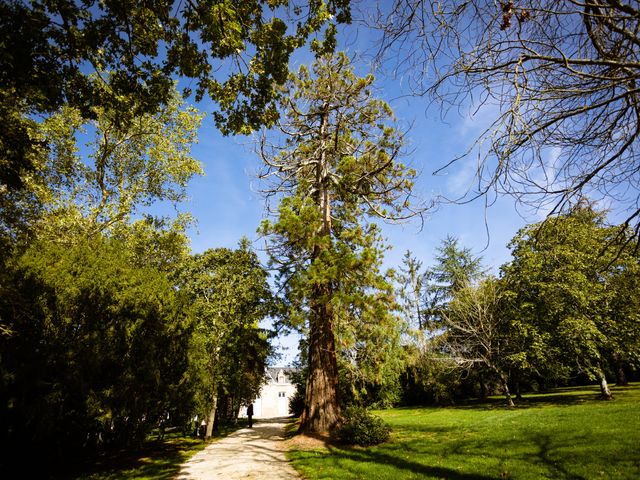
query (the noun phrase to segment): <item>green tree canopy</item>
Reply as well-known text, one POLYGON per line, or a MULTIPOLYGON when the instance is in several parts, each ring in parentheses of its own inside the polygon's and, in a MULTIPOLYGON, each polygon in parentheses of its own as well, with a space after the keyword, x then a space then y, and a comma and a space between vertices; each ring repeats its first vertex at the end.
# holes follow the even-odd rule
POLYGON ((482 258, 473 254, 470 248, 461 246, 458 239, 449 234, 442 242, 437 251, 434 264, 426 270, 426 276, 428 281, 425 287, 425 314, 432 324, 432 328, 438 328, 448 304, 458 291, 479 281, 486 274, 482 264, 482 258))
POLYGON ((192 411, 192 395, 184 383, 189 361, 189 346, 193 325, 181 296, 163 274, 152 268, 142 268, 130 262, 123 242, 97 237, 66 245, 48 242, 35 242, 24 253, 9 260, 0 277, 0 316, 10 332, 0 343, 0 363, 2 437, 3 445, 16 447, 14 453, 20 455, 25 444, 38 448, 46 466, 52 452, 65 456, 71 451, 78 455, 105 444, 125 445, 141 441, 159 419, 170 415, 175 422, 192 411))
POLYGON ((0 4, 0 115, 5 123, 0 135, 0 186, 12 188, 22 185, 24 173, 33 167, 33 149, 43 145, 30 135, 34 115, 52 113, 66 105, 77 109, 84 119, 96 119, 96 108, 114 111, 117 125, 126 127, 136 117, 153 113, 170 99, 173 82, 176 76, 194 80, 196 100, 208 96, 218 104, 215 119, 224 132, 246 132, 274 121, 278 113, 272 101, 278 96, 276 86, 286 81, 290 55, 316 34, 325 31, 324 44, 316 43, 316 51, 331 50, 335 42, 335 23, 350 22, 349 2, 344 0, 316 0, 305 2, 282 0, 208 0, 179 2, 172 0, 133 1, 11 0, 0 4), (98 72, 111 72, 108 76, 98 72))
POLYGON ((259 322, 273 313, 274 306, 267 280, 267 273, 252 250, 247 239, 243 239, 236 250, 221 248, 208 250, 185 261, 176 278, 180 291, 191 300, 191 310, 196 322, 196 342, 203 347, 204 353, 202 369, 208 377, 201 387, 206 391, 206 413, 209 417, 206 435, 211 436, 219 399, 224 395, 231 396, 237 407, 256 398, 263 382, 267 359, 272 352, 266 331, 259 327, 259 322))
POLYGON ((141 115, 130 122, 128 128, 119 128, 113 111, 95 108, 96 120, 86 121, 75 108, 64 107, 34 128, 34 135, 50 147, 41 149, 33 171, 24 176, 25 188, 11 193, 0 206, 0 237, 5 237, 7 253, 11 244, 22 246, 35 239, 72 244, 85 239, 104 235, 124 241, 129 246, 128 255, 141 266, 153 266, 168 272, 188 253, 188 241, 184 231, 193 219, 186 213, 179 213, 175 219, 151 217, 149 207, 160 202, 170 202, 178 212, 179 203, 185 199, 187 183, 195 176, 202 173, 201 164, 189 154, 202 117, 195 109, 185 107, 174 88, 167 105, 162 106, 157 113, 141 115))
POLYGON ((604 396, 609 397, 605 374, 608 361, 613 353, 628 358, 638 358, 638 335, 627 336, 631 330, 637 331, 638 312, 634 312, 635 301, 625 299, 627 283, 637 270, 638 260, 631 249, 622 247, 611 250, 604 249, 608 244, 620 242, 619 229, 606 226, 604 214, 581 201, 571 212, 548 221, 543 225, 532 225, 522 229, 511 242, 513 261, 503 267, 504 279, 512 293, 517 310, 514 314, 529 338, 529 364, 541 366, 550 376, 579 372, 601 381, 604 396), (620 308, 623 303, 628 307, 620 308))

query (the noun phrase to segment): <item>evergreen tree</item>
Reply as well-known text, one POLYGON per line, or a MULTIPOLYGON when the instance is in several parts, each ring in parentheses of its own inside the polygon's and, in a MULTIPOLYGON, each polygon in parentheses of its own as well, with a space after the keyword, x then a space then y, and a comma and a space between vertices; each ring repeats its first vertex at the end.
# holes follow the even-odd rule
POLYGON ((426 294, 427 300, 427 311, 433 326, 437 328, 440 324, 448 303, 453 299, 455 293, 481 279, 485 272, 482 266, 482 258, 473 254, 470 248, 459 246, 459 241, 456 237, 449 235, 442 242, 437 251, 434 265, 427 270, 428 285, 426 294))
POLYGON ((422 262, 412 255, 408 250, 403 257, 403 263, 399 270, 398 278, 399 286, 399 296, 402 303, 401 308, 408 324, 412 327, 422 330, 427 328, 427 319, 426 296, 428 284, 428 271, 422 271, 422 262))
POLYGON ((397 220, 415 215, 409 204, 415 173, 398 161, 402 145, 402 135, 394 128, 392 113, 388 105, 372 96, 373 77, 356 78, 346 54, 323 57, 315 62, 311 71, 304 67, 284 86, 282 120, 279 126, 283 145, 273 145, 264 137, 259 149, 267 168, 263 177, 273 180, 268 193, 281 195, 276 218, 262 223, 261 232, 269 237, 269 251, 273 264, 279 268, 279 283, 286 293, 289 308, 288 317, 292 324, 302 325, 307 322, 309 344, 307 389, 300 429, 310 432, 330 431, 340 420, 336 334, 360 321, 362 326, 386 323, 392 302, 385 279, 379 272, 384 248, 374 218, 397 220))

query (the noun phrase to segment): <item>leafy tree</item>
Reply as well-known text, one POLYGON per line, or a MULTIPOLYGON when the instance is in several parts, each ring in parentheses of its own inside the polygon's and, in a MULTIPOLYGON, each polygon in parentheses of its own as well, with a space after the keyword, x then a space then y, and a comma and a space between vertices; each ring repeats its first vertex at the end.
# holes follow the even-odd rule
POLYGON ((456 368, 442 346, 443 342, 442 335, 429 338, 421 338, 413 345, 408 345, 406 369, 401 377, 402 399, 403 403, 411 405, 420 405, 431 404, 448 405, 453 403, 456 392, 459 388, 464 374, 468 375, 469 371, 456 368))
POLYGON ((122 446, 141 441, 153 426, 169 413, 176 419, 187 416, 193 407, 193 396, 185 385, 192 325, 181 296, 163 274, 152 268, 142 268, 131 263, 121 242, 96 237, 65 246, 53 243, 36 242, 23 253, 9 259, 0 279, 0 318, 7 322, 11 332, 0 344, 1 419, 3 445, 16 447, 11 452, 20 455, 25 445, 37 447, 46 466, 51 454, 82 454, 104 444, 122 446))
POLYGON ((202 365, 196 367, 206 371, 207 381, 200 386, 206 399, 206 412, 208 416, 206 436, 211 437, 220 395, 232 396, 237 405, 251 401, 256 398, 263 382, 266 361, 271 352, 266 332, 259 328, 258 322, 273 312, 273 306, 265 269, 260 264, 255 253, 250 248, 248 240, 243 239, 237 250, 222 248, 210 250, 194 256, 184 264, 178 275, 179 290, 187 295, 191 302, 191 308, 196 321, 197 341, 205 351, 202 365))
POLYGON ((169 0, 100 2, 95 0, 79 2, 72 0, 10 0, 0 4, 0 111, 5 125, 0 134, 0 186, 14 188, 23 184, 23 175, 33 167, 33 149, 39 149, 42 143, 30 135, 34 115, 52 113, 65 105, 78 109, 82 119, 96 119, 96 108, 115 111, 117 125, 127 128, 130 121, 142 115, 152 114, 170 99, 175 76, 194 80, 197 101, 207 95, 217 103, 219 110, 213 114, 224 132, 244 132, 274 121, 277 115, 273 101, 277 94, 276 86, 287 80, 289 56, 324 28, 325 40, 315 44, 316 51, 331 50, 335 43, 335 23, 350 22, 349 2, 342 0, 300 2, 283 0, 210 0, 179 2, 169 0), (110 71, 110 76, 89 74, 110 71))
MULTIPOLYGON (((606 335, 608 340, 608 351, 611 367, 615 370, 617 386, 626 386, 628 382, 624 370, 631 368, 637 370, 640 366, 640 336, 638 332, 640 325, 640 299, 636 292, 640 291, 640 257, 630 248, 622 250, 611 269, 608 276, 608 287, 607 304, 610 317, 603 326, 603 331, 606 335)), ((628 232, 626 237, 631 237, 632 233, 628 232)))
POLYGON ((193 107, 186 108, 174 89, 172 95, 157 113, 134 117, 126 129, 118 127, 117 115, 113 110, 95 109, 96 119, 87 123, 76 109, 65 107, 39 125, 40 137, 50 147, 49 152, 43 151, 43 160, 37 168, 41 178, 33 177, 33 186, 45 207, 45 220, 41 222, 39 234, 55 238, 63 231, 88 235, 100 232, 115 234, 127 229, 133 215, 144 212, 144 208, 158 201, 167 201, 176 205, 186 197, 186 185, 193 176, 202 173, 201 164, 189 154, 202 117, 193 107), (85 146, 89 152, 88 158, 81 157, 77 138, 83 131, 88 140, 85 146))
MULTIPOLYGON (((380 9, 373 22, 383 34, 378 51, 389 69, 408 79, 415 95, 428 95, 443 108, 468 107, 473 112, 483 105, 492 122, 473 145, 480 146, 480 162, 476 170, 480 187, 469 196, 495 191, 510 193, 522 202, 538 207, 544 202, 551 206, 552 213, 567 211, 584 194, 616 199, 617 208, 628 216, 625 225, 638 225, 640 214, 637 152, 640 135, 638 84, 640 73, 640 9, 637 2, 595 0, 577 1, 529 0, 490 2, 479 0, 464 1, 395 0, 391 5, 380 9)), ((448 165, 476 152, 472 148, 448 165)))
MULTIPOLYGON (((338 362, 340 383, 341 405, 355 404, 363 406, 388 407, 398 402, 400 394, 399 378, 405 366, 406 356, 402 343, 403 335, 407 329, 405 324, 399 316, 392 284, 387 276, 378 275, 372 277, 370 282, 360 280, 359 285, 339 285, 340 292, 334 298, 351 302, 351 305, 334 305, 338 362)), ((380 264, 370 267, 374 272, 380 268, 380 264)))
POLYGON ((414 173, 398 161, 403 138, 392 124, 391 111, 385 103, 372 97, 372 76, 357 79, 346 55, 324 56, 315 62, 311 71, 304 67, 288 81, 282 92, 282 120, 279 124, 282 144, 269 143, 264 136, 259 150, 267 168, 263 177, 272 180, 268 193, 282 195, 275 220, 264 222, 260 231, 270 238, 269 251, 273 264, 279 268, 279 283, 286 295, 289 308, 288 319, 294 325, 308 324, 308 375, 304 412, 301 419, 301 429, 310 432, 330 431, 340 419, 336 333, 359 321, 363 325, 381 320, 388 314, 387 284, 378 271, 383 250, 378 228, 370 219, 377 218, 392 220, 407 218, 416 213, 409 205, 414 173))
POLYGON ((203 400, 198 395, 207 373, 200 367, 205 351, 194 332, 194 323, 186 301, 169 278, 188 252, 184 229, 187 219, 180 216, 173 222, 148 216, 131 221, 154 201, 166 200, 176 203, 183 199, 187 182, 201 167, 188 153, 201 117, 192 109, 185 109, 176 93, 154 114, 139 115, 122 128, 113 109, 94 107, 95 120, 85 121, 76 108, 64 107, 31 130, 31 135, 39 141, 36 170, 23 176, 24 188, 2 205, 16 220, 29 228, 19 230, 5 221, 1 240, 6 246, 0 283, 0 323, 8 338, 0 353, 2 359, 3 423, 10 427, 3 440, 39 445, 48 454, 59 444, 61 452, 84 452, 108 444, 121 445, 142 440, 150 428, 167 419, 177 425, 190 419, 203 400), (91 155, 80 156, 79 142, 87 139, 91 155))
POLYGON ((514 406, 509 389, 509 374, 513 361, 522 352, 514 351, 513 333, 510 328, 509 318, 503 308, 502 294, 499 282, 493 278, 488 278, 476 285, 467 285, 457 290, 444 315, 444 320, 447 330, 443 337, 443 348, 458 367, 468 370, 479 365, 486 367, 499 381, 509 406, 514 406))
POLYGON ((628 274, 637 270, 637 259, 626 250, 603 252, 603 246, 619 240, 618 229, 604 225, 604 214, 596 211, 588 204, 580 202, 571 213, 555 218, 542 228, 538 225, 526 226, 511 242, 513 261, 503 268, 505 280, 514 297, 518 315, 527 326, 530 343, 536 347, 529 349, 532 364, 547 363, 546 370, 557 375, 565 371, 578 371, 600 381, 603 398, 611 398, 606 379, 606 362, 611 352, 636 358, 638 341, 637 330, 637 313, 633 311, 635 303, 630 301, 627 308, 620 309, 621 304, 627 304, 625 288, 628 274))

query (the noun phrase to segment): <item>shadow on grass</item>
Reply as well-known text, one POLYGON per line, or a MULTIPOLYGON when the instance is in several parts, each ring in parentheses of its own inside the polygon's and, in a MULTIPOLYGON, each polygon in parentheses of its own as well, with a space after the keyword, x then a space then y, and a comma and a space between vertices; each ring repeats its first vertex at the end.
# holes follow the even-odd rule
POLYGON ((285 439, 289 439, 295 436, 298 432, 300 424, 300 418, 291 417, 285 426, 284 437, 285 439))
MULTIPOLYGON (((473 451, 474 440, 453 442, 445 448, 434 451, 409 444, 400 445, 388 444, 378 449, 363 449, 355 447, 329 446, 327 450, 334 462, 341 463, 340 468, 348 470, 358 478, 366 478, 367 474, 356 465, 365 464, 375 472, 380 472, 389 467, 397 470, 391 478, 404 478, 405 474, 417 475, 426 478, 444 478, 452 480, 496 480, 512 478, 507 465, 522 463, 536 464, 542 468, 541 474, 549 478, 572 480, 585 480, 587 478, 570 471, 570 459, 563 460, 559 458, 551 437, 537 434, 529 436, 527 440, 535 449, 535 453, 525 453, 515 456, 500 454, 505 451, 505 444, 483 442, 481 450, 473 451), (426 463, 438 457, 444 459, 451 458, 455 464, 463 465, 460 469, 441 465, 430 465, 426 463), (494 465, 492 473, 488 473, 488 464, 494 465), (401 457, 410 451, 410 459, 401 457), (487 463, 488 458, 495 461, 487 463), (478 466, 484 465, 484 471, 478 466)), ((314 458, 315 452, 298 452, 296 461, 305 463, 305 457, 314 458)))
POLYGON ((19 471, 21 476, 15 478, 32 478, 58 480, 117 480, 133 478, 146 478, 156 480, 168 480, 174 478, 179 471, 182 463, 207 444, 202 440, 178 436, 164 440, 150 440, 144 443, 141 447, 129 450, 121 449, 102 452, 91 458, 80 459, 68 458, 45 461, 23 463, 19 471))
MULTIPOLYGON (((173 479, 179 472, 182 464, 197 452, 204 448, 209 442, 198 438, 177 435, 167 435, 164 440, 149 439, 139 448, 110 450, 102 452, 91 458, 82 460, 69 458, 48 462, 37 463, 21 468, 22 478, 29 478, 29 473, 33 478, 57 480, 121 480, 137 478, 143 478, 151 480, 166 480, 173 479)), ((214 432, 214 440, 223 437, 244 426, 246 422, 239 421, 237 425, 224 425, 214 432)))
MULTIPOLYGON (((601 401, 600 396, 600 390, 598 386, 584 386, 580 387, 573 387, 555 388, 545 392, 525 394, 520 400, 513 397, 515 403, 515 407, 507 407, 505 397, 494 396, 484 399, 474 399, 468 400, 452 405, 448 408, 467 410, 486 410, 551 406, 570 406, 586 402, 597 401, 601 401)), ((633 388, 625 387, 630 390, 633 388)))
POLYGON ((586 480, 585 477, 577 475, 569 471, 564 465, 564 464, 553 457, 552 453, 554 449, 552 445, 552 440, 549 435, 535 434, 528 437, 537 446, 538 450, 537 456, 552 474, 554 478, 562 478, 572 480, 586 480))
POLYGON ((468 473, 462 472, 449 468, 437 466, 430 466, 414 461, 397 457, 378 450, 363 450, 346 448, 338 449, 330 447, 329 450, 333 455, 338 455, 342 458, 356 462, 361 462, 374 463, 385 466, 391 466, 399 470, 403 470, 414 474, 418 474, 429 477, 444 478, 451 480, 493 480, 495 477, 477 473, 468 473))
POLYGON ((526 395, 524 400, 512 409, 505 406, 503 398, 494 397, 486 401, 472 401, 446 408, 430 407, 419 408, 403 407, 379 414, 394 427, 393 441, 370 449, 332 445, 325 450, 294 451, 292 457, 295 466, 312 478, 443 478, 456 480, 524 478, 528 479, 547 478, 570 480, 584 480, 588 478, 640 478, 640 456, 637 449, 638 416, 636 408, 640 401, 640 384, 614 390, 615 402, 598 400, 599 386, 562 388, 539 394, 526 395))

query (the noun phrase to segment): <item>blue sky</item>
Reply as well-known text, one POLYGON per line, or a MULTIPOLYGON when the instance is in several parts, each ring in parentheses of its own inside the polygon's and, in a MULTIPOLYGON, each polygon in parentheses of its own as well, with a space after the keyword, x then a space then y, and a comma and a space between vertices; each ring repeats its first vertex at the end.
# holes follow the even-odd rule
MULTIPOLYGON (((265 214, 264 202, 259 192, 262 183, 255 177, 262 164, 253 150, 253 138, 245 136, 224 137, 215 129, 211 117, 206 117, 199 133, 199 143, 192 148, 193 155, 203 162, 206 176, 193 180, 189 189, 190 200, 185 206, 196 218, 199 224, 191 232, 193 251, 199 252, 212 247, 223 246, 234 247, 242 235, 257 240, 255 231, 265 214)), ((474 184, 475 157, 466 159, 437 175, 433 172, 467 149, 492 117, 490 109, 481 110, 473 116, 464 112, 451 112, 444 121, 438 109, 433 107, 427 110, 428 99, 406 96, 399 80, 376 75, 378 96, 390 103, 402 128, 411 127, 407 134, 409 155, 403 160, 421 173, 416 185, 416 193, 427 201, 441 195, 453 198, 461 195, 474 184)), ((483 198, 466 205, 441 204, 428 215, 421 231, 419 220, 402 225, 383 225, 383 231, 393 249, 387 256, 389 266, 395 266, 408 248, 427 264, 431 261, 435 249, 448 234, 456 235, 464 245, 483 255, 488 266, 497 268, 510 258, 505 244, 526 221, 536 221, 539 217, 529 212, 517 212, 512 198, 502 198, 486 211, 483 198)), ((370 34, 355 26, 346 26, 343 30, 338 48, 344 47, 351 56, 360 55, 375 43, 370 34)), ((292 70, 312 59, 308 53, 301 52, 293 59, 292 70)), ((359 61, 356 65, 357 74, 363 75, 371 71, 365 61, 359 61)), ((197 107, 209 113, 214 106, 209 102, 204 102, 197 107)))
MULTIPOLYGON (((199 134, 199 143, 192 148, 193 155, 203 163, 206 175, 192 181, 189 190, 190 200, 182 207, 194 215, 198 223, 190 232, 193 252, 197 252, 216 247, 234 247, 242 236, 250 237, 259 252, 265 244, 257 239, 256 229, 266 213, 264 201, 259 192, 261 184, 255 176, 262 163, 254 152, 251 137, 223 137, 214 127, 210 116, 204 122, 199 134)), ((437 196, 458 197, 473 185, 475 166, 473 157, 460 162, 436 176, 433 172, 467 149, 486 125, 492 112, 484 108, 472 116, 463 111, 450 113, 444 121, 436 108, 427 109, 428 99, 403 96, 401 81, 377 76, 378 95, 390 103, 401 125, 413 125, 407 135, 411 154, 403 160, 421 173, 416 185, 416 193, 428 202, 437 196)), ((484 198, 465 205, 443 204, 428 214, 421 230, 419 220, 400 225, 383 225, 383 232, 391 249, 386 256, 386 267, 398 267, 405 251, 410 250, 426 265, 431 264, 437 247, 448 234, 459 238, 462 245, 483 256, 485 265, 495 271, 510 258, 506 245, 520 227, 540 218, 532 212, 517 212, 513 200, 506 197, 497 200, 489 209, 485 209, 484 198)), ((359 54, 371 45, 371 38, 351 26, 343 32, 342 38, 350 55, 359 54)), ((289 349, 279 363, 287 364, 295 353, 295 337, 280 339, 279 344, 289 349)), ((293 67, 310 59, 309 54, 299 53, 294 61, 293 67)), ((364 61, 356 65, 358 74, 365 74, 370 70, 364 61)), ((197 107, 206 112, 211 111, 212 104, 203 103, 197 107)))

